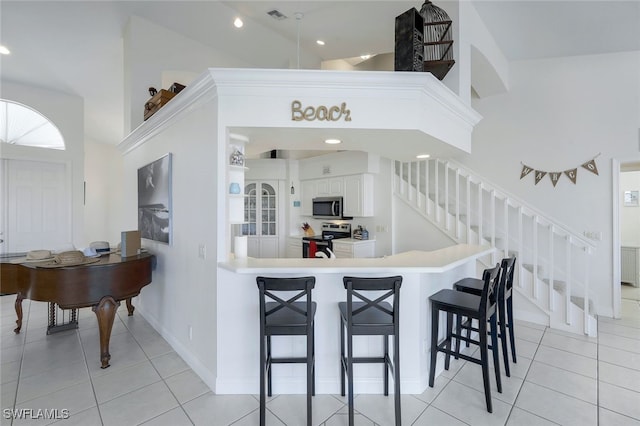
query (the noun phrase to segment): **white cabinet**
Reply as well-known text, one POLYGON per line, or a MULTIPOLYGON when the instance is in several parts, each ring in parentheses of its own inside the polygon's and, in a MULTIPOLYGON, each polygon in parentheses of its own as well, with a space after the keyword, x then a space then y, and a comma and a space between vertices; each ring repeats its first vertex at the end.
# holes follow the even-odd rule
POLYGON ((315 180, 307 180, 301 182, 302 200, 302 207, 301 214, 304 216, 312 216, 312 201, 317 195, 317 184, 315 180))
POLYGON ((333 251, 337 258, 370 258, 375 257, 375 240, 362 240, 340 239, 333 241, 333 251))
POLYGON ((260 258, 279 258, 278 249, 278 241, 277 237, 267 237, 249 236, 247 244, 247 254, 249 257, 260 258))
POLYGON ((369 217, 374 215, 374 206, 373 175, 369 174, 360 174, 344 177, 344 196, 343 215, 349 217, 369 217))
POLYGON ((343 196, 344 177, 334 177, 332 178, 320 179, 314 180, 316 183, 316 196, 343 196))
POLYGON ((288 237, 287 241, 286 252, 286 258, 302 258, 302 236, 297 237, 288 237))
POLYGON ((341 196, 344 200, 343 215, 349 217, 369 217, 374 215, 373 180, 373 175, 369 174, 357 174, 359 175, 343 176, 329 178, 305 180, 301 182, 302 190, 302 207, 301 214, 304 216, 312 216, 312 201, 314 197, 331 196, 341 196))

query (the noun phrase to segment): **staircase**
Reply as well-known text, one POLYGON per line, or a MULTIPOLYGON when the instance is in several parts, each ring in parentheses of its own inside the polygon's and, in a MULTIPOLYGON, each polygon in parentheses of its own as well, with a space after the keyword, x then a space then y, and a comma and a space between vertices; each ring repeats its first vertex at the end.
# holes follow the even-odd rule
POLYGON ((594 307, 589 298, 589 268, 594 245, 588 240, 457 163, 451 160, 428 159, 412 162, 395 162, 394 194, 456 243, 487 245, 497 248, 492 254, 479 261, 479 270, 495 265, 504 257, 517 255, 518 266, 514 284, 514 295, 518 308, 516 318, 545 324, 550 327, 570 332, 595 336, 597 331, 594 307))

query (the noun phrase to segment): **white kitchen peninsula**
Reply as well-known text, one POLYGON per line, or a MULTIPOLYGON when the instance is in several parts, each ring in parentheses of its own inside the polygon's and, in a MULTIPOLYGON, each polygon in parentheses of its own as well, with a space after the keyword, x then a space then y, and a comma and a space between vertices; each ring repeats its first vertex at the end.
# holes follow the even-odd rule
MULTIPOLYGON (((462 244, 430 252, 412 251, 380 258, 346 259, 260 259, 252 258, 236 259, 219 263, 218 273, 217 320, 218 325, 216 394, 256 394, 259 390, 259 333, 257 276, 316 276, 313 298, 318 304, 316 315, 316 392, 320 394, 338 394, 340 386, 339 314, 337 304, 346 297, 342 279, 345 275, 360 276, 378 276, 401 275, 403 280, 400 296, 400 312, 401 380, 402 392, 408 394, 420 394, 427 388, 429 362, 430 312, 428 297, 442 288, 450 288, 455 281, 463 277, 476 275, 476 259, 492 253, 493 248, 462 244)), ((274 367, 273 393, 306 393, 304 365, 278 365, 274 367)), ((381 393, 383 376, 381 366, 362 364, 355 371, 355 393, 381 393)), ((280 337, 273 340, 273 355, 304 355, 306 341, 300 337, 280 337)), ((382 338, 378 336, 356 336, 354 355, 379 355, 382 350, 382 338)))

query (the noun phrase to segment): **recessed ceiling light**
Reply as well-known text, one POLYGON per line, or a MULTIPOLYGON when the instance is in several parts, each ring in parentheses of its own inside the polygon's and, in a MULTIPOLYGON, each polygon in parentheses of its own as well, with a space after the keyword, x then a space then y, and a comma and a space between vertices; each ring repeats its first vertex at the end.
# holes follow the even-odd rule
POLYGON ((430 158, 430 154, 420 154, 415 156, 417 157, 415 158, 422 159, 430 158))
POLYGON ((10 54, 10 50, 6 47, 2 45, 0 45, 0 54, 2 54, 6 55, 10 54))
POLYGON ((370 58, 371 58, 372 55, 368 54, 364 54, 366 55, 362 55, 360 56, 362 60, 366 60, 370 58))
POLYGON ((326 139, 324 142, 328 144, 340 144, 342 141, 339 139, 326 139))
POLYGON ((235 19, 233 23, 236 28, 242 28, 244 24, 241 18, 237 17, 235 19))
POLYGON ((318 40, 315 42, 319 45, 324 46, 325 44, 326 43, 322 40, 318 40))

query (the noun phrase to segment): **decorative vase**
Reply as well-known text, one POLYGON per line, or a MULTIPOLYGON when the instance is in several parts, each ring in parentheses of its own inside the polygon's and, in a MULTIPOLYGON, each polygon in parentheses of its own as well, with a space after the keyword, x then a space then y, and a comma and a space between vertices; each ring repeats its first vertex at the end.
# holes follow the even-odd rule
POLYGON ((240 190, 241 191, 239 183, 235 182, 230 183, 229 192, 231 194, 240 194, 240 190))

